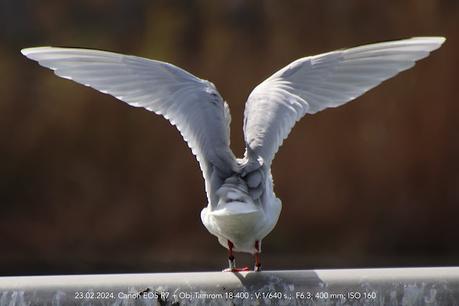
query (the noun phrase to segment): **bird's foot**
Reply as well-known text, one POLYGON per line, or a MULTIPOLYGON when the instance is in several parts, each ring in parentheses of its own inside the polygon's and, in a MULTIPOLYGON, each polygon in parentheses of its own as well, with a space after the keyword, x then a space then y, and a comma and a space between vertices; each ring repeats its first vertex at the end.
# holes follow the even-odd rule
POLYGON ((236 268, 227 268, 221 271, 224 272, 247 272, 251 270, 247 267, 238 268, 234 267, 236 268))
POLYGON ((261 268, 261 264, 256 264, 254 268, 254 271, 257 272, 261 272, 262 271, 261 268))
POLYGON ((228 246, 229 254, 228 261, 229 267, 223 270, 223 272, 242 272, 249 271, 251 270, 247 267, 239 268, 236 267, 236 263, 235 259, 233 255, 233 249, 234 245, 229 239, 228 242, 228 246))

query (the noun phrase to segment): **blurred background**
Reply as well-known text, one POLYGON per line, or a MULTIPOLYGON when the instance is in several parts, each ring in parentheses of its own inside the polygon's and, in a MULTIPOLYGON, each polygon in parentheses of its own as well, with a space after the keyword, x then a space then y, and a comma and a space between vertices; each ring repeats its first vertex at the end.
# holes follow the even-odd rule
MULTIPOLYGON (((177 131, 163 118, 125 104, 91 89, 60 78, 19 54, 21 48, 44 45, 85 47, 115 51, 170 62, 216 84, 232 111, 232 150, 240 157, 244 151, 242 125, 244 105, 249 92, 265 78, 297 58, 361 44, 416 36, 439 35, 448 37, 443 47, 414 67, 343 107, 308 116, 298 123, 281 149, 273 165, 275 191, 284 204, 278 226, 263 242, 263 262, 266 269, 303 269, 326 268, 459 265, 459 137, 459 95, 458 91, 459 51, 459 0, 391 1, 123 1, 87 0, 73 1, 0 1, 0 275, 221 270, 227 265, 227 253, 200 223, 200 212, 206 203, 203 180, 197 162, 177 131)), ((253 265, 250 255, 238 254, 238 265, 253 265)))

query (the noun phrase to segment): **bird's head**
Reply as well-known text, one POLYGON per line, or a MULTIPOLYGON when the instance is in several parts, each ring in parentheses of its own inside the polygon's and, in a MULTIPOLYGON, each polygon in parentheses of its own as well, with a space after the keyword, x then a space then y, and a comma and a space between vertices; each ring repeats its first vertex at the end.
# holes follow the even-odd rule
POLYGON ((237 173, 225 180, 221 187, 217 190, 216 194, 218 197, 218 203, 217 207, 221 207, 225 206, 230 203, 236 203, 254 205, 254 203, 249 193, 247 184, 237 173))

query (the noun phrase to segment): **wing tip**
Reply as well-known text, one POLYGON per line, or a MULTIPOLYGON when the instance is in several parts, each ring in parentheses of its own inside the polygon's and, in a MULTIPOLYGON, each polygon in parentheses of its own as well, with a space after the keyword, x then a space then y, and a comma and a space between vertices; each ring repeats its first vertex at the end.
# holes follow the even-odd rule
POLYGON ((41 52, 45 50, 48 50, 52 48, 53 47, 47 46, 43 46, 39 47, 34 47, 24 48, 19 51, 25 56, 33 59, 33 55, 41 52))
POLYGON ((424 40, 428 42, 443 44, 446 39, 446 37, 442 36, 417 36, 419 37, 414 37, 411 39, 420 40, 424 40))
POLYGON ((429 46, 428 50, 431 51, 438 49, 446 40, 446 37, 440 36, 425 36, 423 37, 413 37, 412 40, 420 41, 420 42, 424 43, 429 46))

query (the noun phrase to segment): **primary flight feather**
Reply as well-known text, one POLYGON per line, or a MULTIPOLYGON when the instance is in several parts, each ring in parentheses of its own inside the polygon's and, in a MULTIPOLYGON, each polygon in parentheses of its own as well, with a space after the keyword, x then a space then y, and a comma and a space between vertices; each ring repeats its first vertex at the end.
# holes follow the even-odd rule
POLYGON ((236 271, 233 251, 252 253, 256 259, 255 269, 260 270, 261 241, 276 225, 281 209, 281 202, 274 193, 270 167, 275 155, 297 121, 307 114, 313 114, 326 108, 340 106, 356 98, 382 82, 411 67, 419 60, 427 56, 446 40, 442 37, 416 37, 410 39, 372 44, 298 59, 277 72, 256 87, 248 97, 244 115, 244 135, 246 150, 244 157, 237 160, 230 148, 229 124, 231 120, 228 106, 211 82, 201 79, 169 63, 109 52, 85 49, 45 47, 29 48, 20 51, 26 56, 55 71, 56 75, 72 80, 111 95, 133 106, 141 107, 163 116, 176 126, 196 157, 203 173, 208 201, 208 205, 201 211, 201 219, 205 226, 229 252, 229 271, 236 271))

